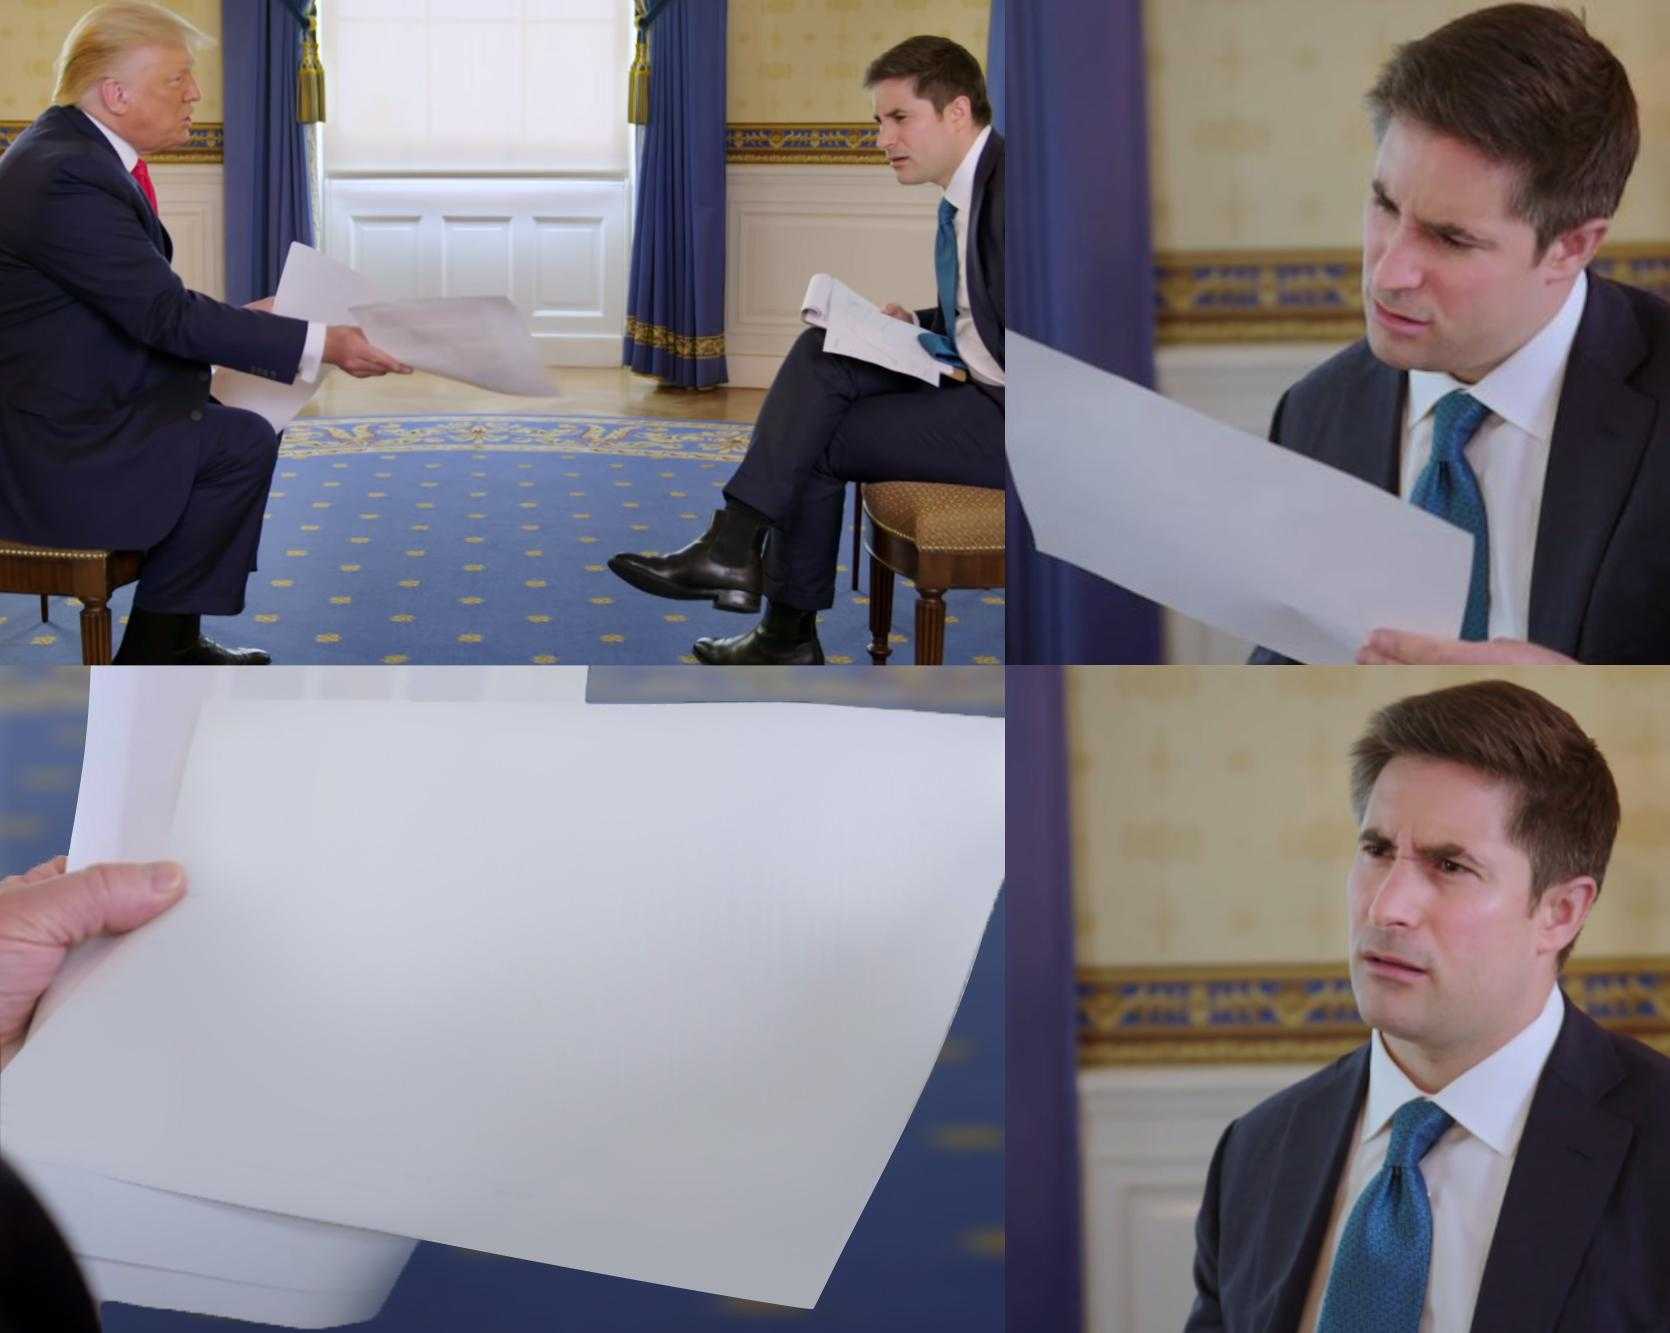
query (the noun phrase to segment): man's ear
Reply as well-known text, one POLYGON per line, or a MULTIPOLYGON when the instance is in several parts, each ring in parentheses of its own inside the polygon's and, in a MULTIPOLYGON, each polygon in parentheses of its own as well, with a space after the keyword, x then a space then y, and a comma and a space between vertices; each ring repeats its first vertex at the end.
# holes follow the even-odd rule
POLYGON ((1575 941, 1583 926, 1599 892, 1598 884, 1593 877, 1581 876, 1547 887, 1536 901, 1533 911, 1541 951, 1555 955, 1575 941))
POLYGON ((1587 221, 1563 233, 1551 242, 1544 254, 1541 263, 1551 281, 1564 281, 1572 279, 1588 266, 1609 232, 1610 219, 1596 218, 1587 221))

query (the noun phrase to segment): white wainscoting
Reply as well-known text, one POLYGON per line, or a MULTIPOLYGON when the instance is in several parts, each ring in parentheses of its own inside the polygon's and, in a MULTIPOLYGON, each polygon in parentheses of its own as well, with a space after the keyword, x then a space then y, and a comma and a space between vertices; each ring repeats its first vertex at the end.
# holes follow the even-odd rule
POLYGON ((607 366, 620 364, 630 257, 629 187, 626 179, 403 178, 329 178, 325 189, 326 252, 366 276, 387 300, 445 296, 506 296, 528 315, 547 365, 607 366))
MULTIPOLYGON (((1339 349, 1339 344, 1271 343, 1236 345, 1186 345, 1161 348, 1157 355, 1157 385, 1166 396, 1205 414, 1262 438, 1267 434, 1275 406, 1288 387, 1339 349)), ((1252 645, 1167 609, 1163 619, 1164 661, 1175 664, 1238 664, 1245 661, 1252 645)))
POLYGON ((1281 1065, 1085 1070, 1079 1078, 1084 1209, 1085 1333, 1179 1333, 1192 1302, 1193 1230, 1215 1144, 1229 1122, 1265 1098, 1314 1071, 1314 1066, 1281 1065))
POLYGON ((225 208, 223 168, 219 165, 158 165, 151 170, 158 197, 159 213, 174 242, 173 267, 187 288, 221 300, 225 295, 225 208))
POLYGON ((726 352, 731 384, 748 387, 768 387, 791 343, 804 328, 799 315, 808 280, 817 272, 828 272, 881 306, 892 300, 914 310, 935 304, 933 253, 940 190, 931 185, 900 186, 887 166, 802 166, 740 165, 727 168, 726 352))

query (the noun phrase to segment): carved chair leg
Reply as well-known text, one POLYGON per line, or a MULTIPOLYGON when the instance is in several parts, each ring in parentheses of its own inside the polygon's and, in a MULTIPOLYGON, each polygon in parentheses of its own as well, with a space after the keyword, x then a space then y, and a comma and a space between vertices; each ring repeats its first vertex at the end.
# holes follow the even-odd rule
POLYGON ((84 665, 109 665, 112 660, 112 623, 107 600, 85 598, 80 618, 82 657, 84 665))
POLYGON ((941 665, 943 661, 946 609, 943 599, 944 590, 924 588, 919 585, 915 616, 916 638, 914 661, 918 665, 941 665))
POLYGON ((892 651, 890 641, 895 583, 895 574, 891 568, 872 556, 870 568, 870 625, 872 637, 869 649, 872 665, 884 665, 892 651))

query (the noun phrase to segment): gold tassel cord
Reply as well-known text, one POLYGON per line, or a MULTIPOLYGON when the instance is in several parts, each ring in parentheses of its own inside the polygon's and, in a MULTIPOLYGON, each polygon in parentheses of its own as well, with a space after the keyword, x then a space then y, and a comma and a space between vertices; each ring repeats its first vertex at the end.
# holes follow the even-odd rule
POLYGON ((298 122, 304 124, 324 123, 326 119, 326 98, 325 75, 319 51, 317 7, 316 3, 309 11, 298 79, 298 122))
POLYGON ((650 68, 646 38, 641 29, 636 46, 635 56, 629 71, 628 122, 634 125, 645 125, 649 123, 650 103, 650 68))

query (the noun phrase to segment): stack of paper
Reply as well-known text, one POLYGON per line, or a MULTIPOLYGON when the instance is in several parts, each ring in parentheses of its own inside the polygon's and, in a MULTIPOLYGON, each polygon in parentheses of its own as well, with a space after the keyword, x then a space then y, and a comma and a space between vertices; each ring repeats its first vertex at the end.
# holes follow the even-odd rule
POLYGON ((824 351, 849 356, 916 378, 936 387, 943 376, 964 380, 966 373, 934 358, 920 344, 920 328, 888 315, 830 275, 818 274, 811 279, 802 306, 802 320, 808 324, 825 329, 824 351))
MULTIPOLYGON (((813 1306, 906 1123, 948 1029, 994 900, 1003 862, 1002 721, 797 705, 610 705, 215 699, 172 709, 176 779, 163 746, 154 795, 121 812, 132 855, 166 851, 188 865, 191 893, 161 919, 104 949, 55 991, 0 1087, 4 1144, 68 1223, 105 1296, 316 1328, 376 1309, 415 1238, 762 1301, 813 1306), (866 829, 863 863, 825 853, 851 844, 850 792, 862 785, 885 809, 931 786, 946 813, 925 836, 920 821, 887 820, 866 829), (762 830, 758 838, 703 800, 645 807, 629 795, 672 774, 694 773, 762 830), (782 828, 794 828, 805 856, 782 857, 782 828), (762 769, 756 740, 765 734, 779 758, 762 769)), ((152 727, 96 685, 87 768, 152 727)), ((78 810, 77 855, 123 853, 81 833, 94 810, 78 810)))

